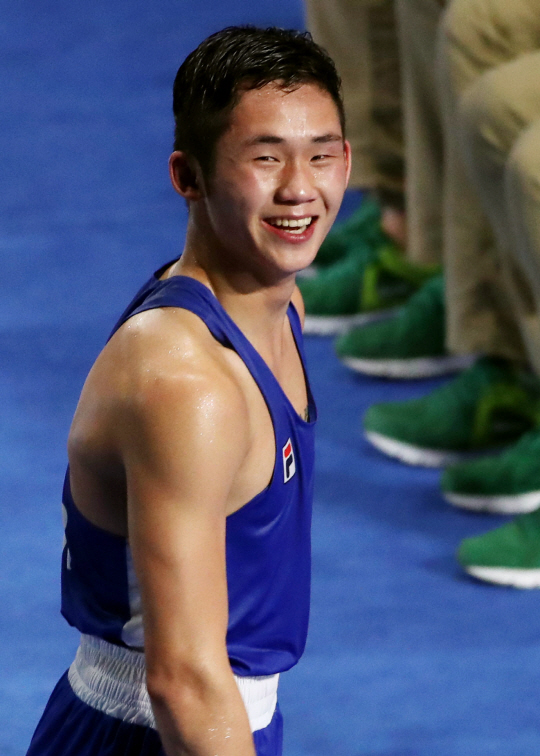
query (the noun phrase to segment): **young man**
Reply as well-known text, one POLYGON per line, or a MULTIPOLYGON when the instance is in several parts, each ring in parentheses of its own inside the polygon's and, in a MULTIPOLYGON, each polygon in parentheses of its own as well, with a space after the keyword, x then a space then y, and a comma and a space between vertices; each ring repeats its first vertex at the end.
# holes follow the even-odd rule
POLYGON ((309 605, 314 406, 303 361, 296 272, 310 264, 335 217, 348 180, 350 152, 344 137, 339 78, 329 57, 306 36, 294 31, 229 28, 205 40, 180 67, 174 86, 175 148, 170 160, 171 183, 190 207, 186 245, 180 259, 163 267, 137 295, 120 320, 86 381, 70 432, 69 467, 64 489, 66 537, 62 568, 62 612, 83 634, 78 656, 53 693, 30 747, 29 756, 94 756, 105 754, 194 756, 276 756, 281 753, 281 717, 277 704, 277 676, 298 662, 305 644, 309 605))

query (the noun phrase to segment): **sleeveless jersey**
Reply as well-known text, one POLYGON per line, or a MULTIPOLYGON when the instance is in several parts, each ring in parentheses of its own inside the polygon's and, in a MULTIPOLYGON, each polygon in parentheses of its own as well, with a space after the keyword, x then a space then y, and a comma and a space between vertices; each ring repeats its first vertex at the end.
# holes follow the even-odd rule
MULTIPOLYGON (((308 396, 309 421, 303 420, 295 410, 268 366, 206 286, 187 276, 175 276, 162 281, 158 278, 168 266, 163 266, 137 294, 116 325, 111 335, 129 318, 146 310, 164 307, 179 307, 193 312, 204 322, 215 339, 224 346, 235 350, 244 362, 258 386, 267 405, 273 425, 276 449, 275 465, 269 486, 226 519, 226 562, 229 609, 227 648, 233 672, 240 676, 270 675, 287 670, 297 662, 303 652, 307 634, 310 593, 310 534, 313 478, 315 406, 306 373, 299 317, 293 305, 289 305, 288 316, 304 371, 308 396)), ((127 540, 93 525, 76 508, 70 491, 68 467, 63 494, 65 538, 62 560, 62 615, 83 633, 97 636, 115 644, 140 648, 144 646, 140 594, 127 540)))

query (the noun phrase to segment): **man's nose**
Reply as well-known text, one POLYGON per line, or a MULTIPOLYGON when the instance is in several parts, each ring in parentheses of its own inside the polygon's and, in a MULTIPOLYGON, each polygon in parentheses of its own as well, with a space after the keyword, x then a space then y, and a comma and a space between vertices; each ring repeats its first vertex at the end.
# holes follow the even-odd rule
POLYGON ((298 161, 292 161, 284 166, 280 176, 280 182, 276 192, 276 202, 283 204, 296 205, 314 201, 316 194, 314 185, 312 172, 309 167, 298 161))

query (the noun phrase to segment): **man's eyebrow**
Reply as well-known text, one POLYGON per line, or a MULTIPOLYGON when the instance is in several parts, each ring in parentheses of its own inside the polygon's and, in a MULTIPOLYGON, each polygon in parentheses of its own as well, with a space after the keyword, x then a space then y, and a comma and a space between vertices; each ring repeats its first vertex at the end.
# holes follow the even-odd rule
MULTIPOLYGON (((262 134, 254 137, 246 142, 247 146, 251 146, 261 144, 282 144, 286 142, 284 138, 268 134, 269 135, 262 134)), ((319 136, 313 137, 311 141, 314 143, 321 144, 333 142, 342 142, 343 138, 342 135, 334 133, 329 133, 319 136)))
POLYGON ((312 138, 312 143, 317 143, 342 142, 344 137, 335 133, 329 133, 324 135, 312 138))
POLYGON ((274 135, 266 135, 262 134, 264 135, 259 135, 247 141, 246 143, 248 146, 260 144, 280 144, 286 141, 282 138, 274 135))

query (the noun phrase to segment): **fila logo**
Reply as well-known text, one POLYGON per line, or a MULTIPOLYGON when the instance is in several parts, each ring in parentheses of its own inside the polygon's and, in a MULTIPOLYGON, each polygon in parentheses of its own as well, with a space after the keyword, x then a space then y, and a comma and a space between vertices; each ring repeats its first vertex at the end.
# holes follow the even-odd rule
POLYGON ((295 460, 291 441, 290 437, 282 450, 283 461, 284 471, 284 483, 287 483, 294 475, 296 471, 295 460))

